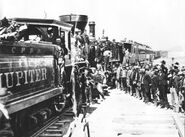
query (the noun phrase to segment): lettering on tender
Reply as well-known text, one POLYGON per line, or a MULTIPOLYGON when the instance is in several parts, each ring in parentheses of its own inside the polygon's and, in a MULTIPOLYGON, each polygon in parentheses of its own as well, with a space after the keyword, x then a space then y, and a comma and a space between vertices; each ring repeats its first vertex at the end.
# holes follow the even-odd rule
POLYGON ((35 71, 34 70, 30 70, 28 71, 29 73, 30 79, 31 77, 30 83, 34 83, 33 77, 35 73, 35 71))
POLYGON ((25 76, 24 74, 25 78, 25 83, 23 84, 28 84, 28 77, 27 72, 29 71, 25 70, 24 72, 25 76))
POLYGON ((22 71, 18 71, 14 73, 16 73, 17 81, 17 82, 16 86, 20 86, 21 84, 20 83, 20 79, 24 78, 23 77, 23 72, 22 71))
POLYGON ((4 73, 6 77, 6 84, 7 88, 9 88, 13 87, 13 73, 15 72, 6 72, 8 73, 4 73), (10 78, 10 79, 9 78, 8 75, 9 77, 9 73, 11 77, 10 78), (12 83, 11 84, 11 85, 8 84, 12 83), (11 82, 9 81, 10 80, 11 80, 11 82))
POLYGON ((35 69, 36 75, 36 80, 35 81, 37 82, 41 80, 41 76, 40 78, 41 74, 41 70, 39 69, 35 69))
POLYGON ((16 47, 12 47, 12 53, 15 53, 16 47))
POLYGON ((21 47, 21 53, 24 53, 26 49, 24 46, 22 49, 21 47))
POLYGON ((43 80, 47 79, 47 74, 46 76, 47 72, 47 69, 45 68, 40 69, 42 70, 42 80, 43 80))
POLYGON ((8 88, 12 88, 14 86, 19 86, 32 83, 38 82, 44 80, 48 79, 47 78, 47 69, 45 68, 40 68, 38 69, 34 69, 21 71, 9 72, 4 73, 0 73, 0 87, 1 89, 3 85, 5 86, 8 88), (3 84, 3 80, 5 83, 3 84))

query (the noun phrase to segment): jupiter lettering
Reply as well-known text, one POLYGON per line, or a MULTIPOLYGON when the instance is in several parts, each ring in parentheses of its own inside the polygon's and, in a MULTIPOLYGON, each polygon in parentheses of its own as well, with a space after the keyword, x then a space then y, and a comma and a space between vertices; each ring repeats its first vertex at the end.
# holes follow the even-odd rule
POLYGON ((8 87, 6 88, 11 88, 15 86, 19 86, 23 85, 37 82, 42 81, 47 79, 47 69, 45 68, 40 68, 38 69, 33 69, 21 71, 9 72, 4 73, 0 73, 0 88, 4 86, 8 87))

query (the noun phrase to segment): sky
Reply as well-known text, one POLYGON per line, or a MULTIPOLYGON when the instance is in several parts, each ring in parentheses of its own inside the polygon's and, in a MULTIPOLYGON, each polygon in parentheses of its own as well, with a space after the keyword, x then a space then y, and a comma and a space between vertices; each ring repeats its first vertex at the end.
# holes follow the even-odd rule
POLYGON ((105 35, 109 37, 110 40, 115 39, 119 41, 124 39, 136 41, 140 43, 148 45, 156 50, 171 50, 185 53, 185 10, 184 6, 185 4, 185 0, 0 0, 0 19, 6 16, 7 18, 16 17, 44 18, 44 17, 56 19, 61 15, 70 14, 83 14, 88 15, 88 21, 95 21, 96 25, 96 36, 97 38, 102 36, 102 31, 105 30, 105 35))

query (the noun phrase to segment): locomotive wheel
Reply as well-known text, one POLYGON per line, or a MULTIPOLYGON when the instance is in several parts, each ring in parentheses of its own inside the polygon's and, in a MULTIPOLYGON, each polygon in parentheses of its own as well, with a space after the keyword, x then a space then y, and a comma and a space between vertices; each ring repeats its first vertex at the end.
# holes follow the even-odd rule
POLYGON ((62 95, 61 95, 54 99, 54 104, 53 102, 55 110, 55 111, 61 113, 59 112, 63 112, 61 111, 65 108, 66 102, 66 98, 64 94, 62 95))

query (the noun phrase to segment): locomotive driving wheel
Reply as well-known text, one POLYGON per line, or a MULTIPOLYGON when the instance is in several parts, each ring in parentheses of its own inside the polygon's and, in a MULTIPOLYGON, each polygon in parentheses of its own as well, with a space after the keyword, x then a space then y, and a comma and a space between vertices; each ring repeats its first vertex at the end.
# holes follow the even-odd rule
POLYGON ((61 95, 57 97, 54 99, 54 104, 53 102, 55 110, 57 112, 63 112, 61 111, 65 108, 66 102, 66 98, 64 93, 63 95, 61 95))

